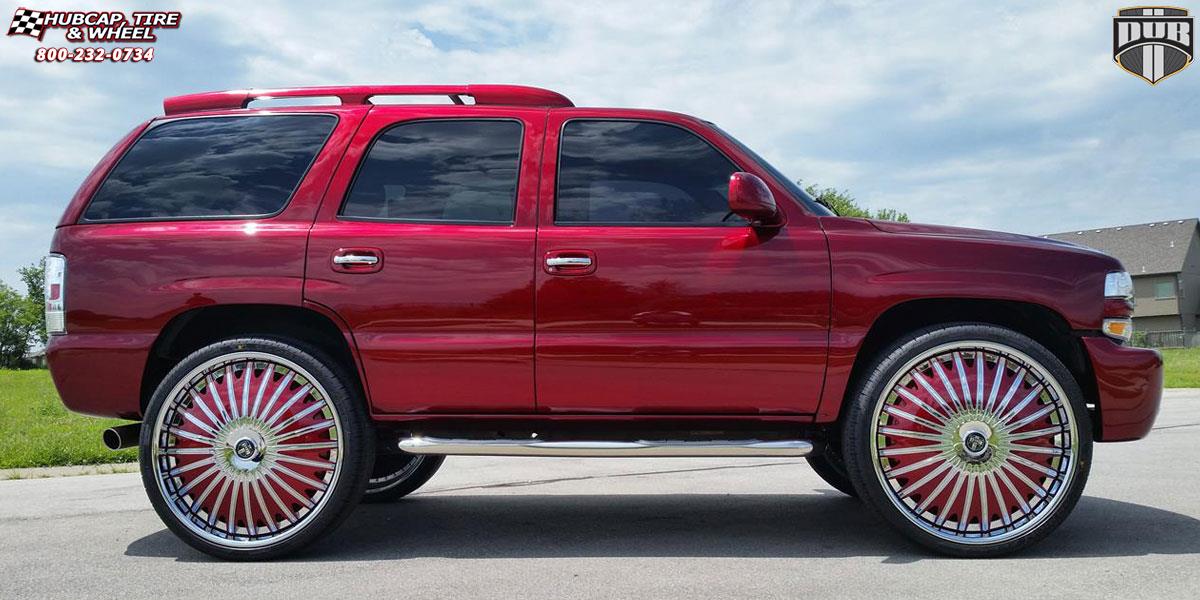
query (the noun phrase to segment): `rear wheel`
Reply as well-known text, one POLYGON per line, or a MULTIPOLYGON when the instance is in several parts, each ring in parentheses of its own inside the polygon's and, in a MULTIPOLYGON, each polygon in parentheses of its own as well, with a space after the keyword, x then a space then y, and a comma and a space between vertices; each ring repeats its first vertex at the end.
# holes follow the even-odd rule
POLYGON ((374 457, 373 438, 363 405, 351 384, 315 352, 275 340, 239 339, 215 343, 187 357, 169 373, 157 389, 147 409, 141 439, 140 458, 142 479, 154 508, 166 525, 187 543, 208 554, 227 559, 265 559, 292 552, 328 534, 350 511, 361 497, 374 457))
POLYGON ((393 501, 414 492, 427 482, 439 469, 444 462, 445 456, 429 455, 418 455, 403 453, 378 454, 362 501, 372 503, 393 501))
POLYGON ((1042 539, 1060 524, 1078 501, 1088 476, 1091 454, 1090 427, 1082 394, 1072 375, 1054 355, 1032 340, 1014 331, 984 324, 954 324, 917 332, 886 350, 855 389, 845 424, 844 447, 848 475, 862 498, 894 526, 920 544, 946 554, 970 557, 994 556, 1012 552, 1042 539))

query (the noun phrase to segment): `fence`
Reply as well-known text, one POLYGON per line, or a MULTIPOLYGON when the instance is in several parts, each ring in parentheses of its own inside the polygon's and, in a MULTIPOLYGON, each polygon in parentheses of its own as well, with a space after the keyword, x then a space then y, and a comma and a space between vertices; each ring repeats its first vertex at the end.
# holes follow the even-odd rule
POLYGON ((1141 332, 1135 331, 1133 345, 1154 348, 1185 348, 1200 347, 1200 331, 1161 331, 1141 332))

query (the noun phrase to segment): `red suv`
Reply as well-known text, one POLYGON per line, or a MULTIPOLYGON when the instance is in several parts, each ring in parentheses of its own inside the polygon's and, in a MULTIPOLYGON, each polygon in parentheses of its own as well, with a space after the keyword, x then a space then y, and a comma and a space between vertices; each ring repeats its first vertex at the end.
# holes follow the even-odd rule
POLYGON ((164 115, 135 128, 106 155, 76 193, 57 227, 47 268, 48 358, 61 399, 74 411, 140 421, 104 432, 111 448, 139 445, 142 479, 155 509, 172 532, 203 552, 231 559, 266 558, 296 550, 330 531, 361 500, 394 500, 422 486, 449 455, 804 457, 831 486, 858 498, 910 538, 936 551, 963 556, 995 556, 1031 544, 1061 524, 1083 492, 1094 441, 1138 440, 1149 432, 1160 402, 1162 374, 1157 352, 1129 347, 1132 283, 1117 261, 1101 253, 1060 242, 1011 234, 838 217, 749 149, 708 121, 649 109, 578 108, 557 92, 515 85, 339 87, 218 92, 168 98, 164 115), (333 105, 248 107, 254 100, 334 97, 333 105), (385 104, 385 97, 442 96, 453 103, 385 104))

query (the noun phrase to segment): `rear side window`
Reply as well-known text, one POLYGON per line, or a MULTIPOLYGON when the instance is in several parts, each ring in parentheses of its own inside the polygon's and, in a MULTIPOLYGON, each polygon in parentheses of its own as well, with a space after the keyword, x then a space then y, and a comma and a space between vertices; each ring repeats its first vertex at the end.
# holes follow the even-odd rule
POLYGON ((517 190, 522 128, 521 123, 505 120, 448 120, 415 122, 393 126, 377 138, 365 157, 345 202, 341 215, 352 218, 399 220, 406 221, 508 224, 512 222, 517 190))
MULTIPOLYGON (((729 176, 738 170, 734 164, 700 137, 682 128, 662 123, 607 120, 575 120, 565 123, 561 137, 555 222, 561 224, 665 225, 719 225, 729 216, 728 197, 729 176)), ((736 218, 733 224, 745 224, 736 218)))
POLYGON ((284 207, 337 122, 332 115, 280 115, 199 118, 166 122, 147 131, 121 159, 94 196, 83 217, 89 221, 210 217, 257 216, 273 215, 284 207))

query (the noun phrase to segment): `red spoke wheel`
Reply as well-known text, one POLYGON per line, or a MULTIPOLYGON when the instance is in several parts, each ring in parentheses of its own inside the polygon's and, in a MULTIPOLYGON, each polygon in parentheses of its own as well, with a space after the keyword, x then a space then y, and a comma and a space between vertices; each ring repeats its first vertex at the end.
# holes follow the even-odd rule
POLYGON ((338 522, 362 492, 369 467, 361 460, 369 438, 361 403, 323 362, 296 347, 268 340, 237 340, 213 345, 187 358, 164 380, 147 411, 147 422, 143 429, 142 460, 143 479, 161 518, 182 538, 203 551, 225 557, 264 558, 297 548, 338 522))
POLYGON ((1070 373, 1053 354, 1018 333, 991 326, 964 325, 940 328, 917 336, 886 356, 861 391, 855 405, 846 450, 858 457, 850 472, 881 512, 917 541, 951 554, 973 556, 1005 553, 1033 542, 1057 526, 1075 504, 1086 480, 1091 444, 1081 392, 1070 373))

